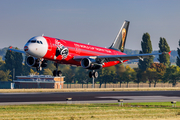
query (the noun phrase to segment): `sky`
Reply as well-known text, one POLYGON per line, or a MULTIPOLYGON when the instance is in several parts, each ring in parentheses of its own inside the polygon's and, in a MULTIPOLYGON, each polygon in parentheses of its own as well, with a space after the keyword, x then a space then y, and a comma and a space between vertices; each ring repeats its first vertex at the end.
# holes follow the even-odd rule
POLYGON ((161 36, 167 40, 171 50, 177 50, 178 44, 180 37, 180 0, 0 0, 0 48, 11 46, 17 47, 22 49, 27 41, 34 36, 43 35, 73 41, 83 43, 90 43, 91 45, 95 45, 103 47, 108 47, 111 45, 115 38, 125 19, 126 20, 130 21, 130 24, 126 44, 126 49, 141 50, 141 43, 143 34, 147 32, 150 34, 153 50, 159 50, 158 44, 161 36))

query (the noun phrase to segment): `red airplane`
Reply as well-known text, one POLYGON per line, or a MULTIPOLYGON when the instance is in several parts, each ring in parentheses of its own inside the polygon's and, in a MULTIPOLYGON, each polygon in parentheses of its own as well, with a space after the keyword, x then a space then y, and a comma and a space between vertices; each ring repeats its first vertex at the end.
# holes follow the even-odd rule
POLYGON ((41 70, 42 68, 47 66, 47 60, 49 60, 54 61, 54 62, 56 66, 56 70, 53 71, 53 75, 55 76, 59 76, 63 73, 60 71, 58 71, 58 64, 67 64, 72 65, 81 66, 86 69, 92 70, 89 74, 90 79, 92 77, 97 78, 99 73, 95 71, 95 70, 120 64, 128 60, 133 59, 139 59, 143 60, 144 58, 148 58, 153 55, 157 55, 166 54, 168 53, 139 54, 133 55, 127 55, 124 53, 125 44, 128 31, 129 23, 131 22, 125 20, 117 36, 112 44, 109 48, 105 48, 91 45, 74 42, 61 39, 44 36, 37 36, 33 37, 26 43, 24 47, 24 51, 9 48, 9 50, 26 54, 28 56, 26 62, 27 60, 26 64, 31 67, 36 67, 37 70, 41 70))

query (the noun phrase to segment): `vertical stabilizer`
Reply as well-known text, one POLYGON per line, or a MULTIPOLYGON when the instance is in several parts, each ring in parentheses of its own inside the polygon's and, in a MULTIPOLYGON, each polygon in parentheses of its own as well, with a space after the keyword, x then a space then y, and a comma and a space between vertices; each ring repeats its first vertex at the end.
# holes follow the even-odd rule
POLYGON ((114 41, 110 47, 110 49, 120 50, 122 53, 124 51, 126 39, 127 35, 130 22, 128 21, 124 21, 124 22, 117 36, 114 41))

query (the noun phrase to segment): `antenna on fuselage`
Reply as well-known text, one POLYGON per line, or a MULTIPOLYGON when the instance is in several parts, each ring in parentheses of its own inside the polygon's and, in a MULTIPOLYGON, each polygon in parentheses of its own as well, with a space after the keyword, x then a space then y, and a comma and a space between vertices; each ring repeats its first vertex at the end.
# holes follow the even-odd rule
POLYGON ((44 36, 44 34, 40 35, 43 36, 44 36))

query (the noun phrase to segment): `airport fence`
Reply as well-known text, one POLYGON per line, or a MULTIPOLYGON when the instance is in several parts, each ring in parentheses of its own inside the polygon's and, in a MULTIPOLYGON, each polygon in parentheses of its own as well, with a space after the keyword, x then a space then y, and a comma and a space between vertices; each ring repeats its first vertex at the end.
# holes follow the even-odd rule
MULTIPOLYGON (((149 84, 147 83, 138 83, 140 84, 134 83, 129 83, 127 86, 127 83, 122 83, 121 86, 118 82, 118 84, 109 83, 111 84, 102 84, 101 87, 100 86, 100 84, 95 84, 95 88, 138 88, 138 87, 140 88, 147 87, 145 88, 149 87, 149 84)), ((92 84, 65 84, 64 83, 63 88, 92 88, 92 84)), ((173 83, 158 83, 157 82, 156 87, 173 87, 172 84, 173 83)), ((179 82, 176 86, 176 87, 180 87, 180 83, 179 82)), ((151 84, 151 87, 154 87, 154 84, 151 84)))

